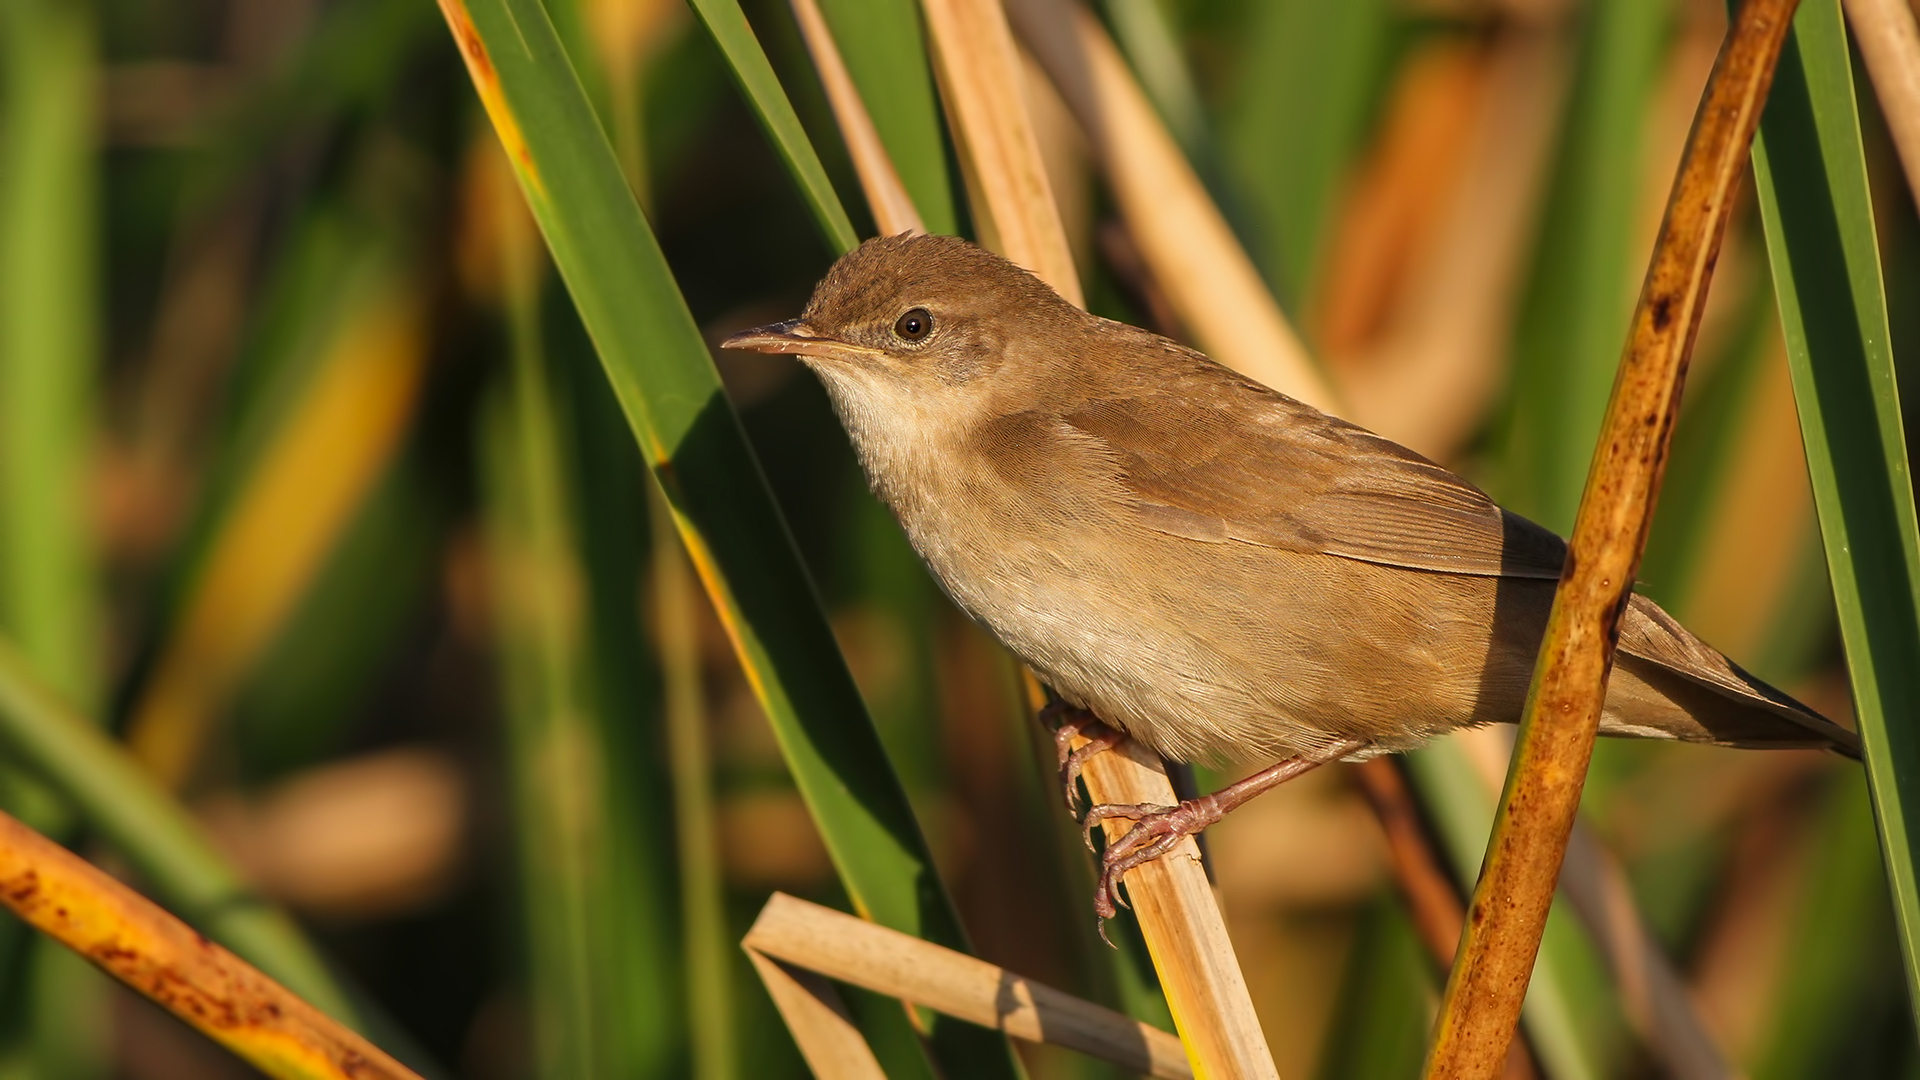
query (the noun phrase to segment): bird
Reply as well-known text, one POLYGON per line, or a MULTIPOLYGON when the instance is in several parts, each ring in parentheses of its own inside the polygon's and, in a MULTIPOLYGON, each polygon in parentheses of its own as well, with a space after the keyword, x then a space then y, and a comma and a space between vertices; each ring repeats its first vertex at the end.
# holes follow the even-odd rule
MULTIPOLYGON (((796 356, 821 380, 869 482, 948 597, 1024 662, 1055 693, 1069 806, 1079 764, 1126 736, 1177 762, 1274 762, 1241 782, 1171 807, 1093 806, 1084 822, 1126 817, 1136 824, 1106 851, 1093 905, 1104 922, 1124 874, 1274 785, 1324 763, 1403 751, 1449 731, 1519 720, 1567 548, 1560 535, 1499 506, 1476 485, 1405 447, 1260 384, 1169 338, 1081 310, 1018 265, 956 236, 904 234, 868 240, 833 264, 797 319, 733 334, 722 347, 796 356), (1066 753, 1068 735, 1093 738, 1080 752, 1066 753)), ((1747 748, 1824 748, 1858 759, 1858 736, 1746 672, 1637 592, 1624 607, 1599 733, 1747 748)))

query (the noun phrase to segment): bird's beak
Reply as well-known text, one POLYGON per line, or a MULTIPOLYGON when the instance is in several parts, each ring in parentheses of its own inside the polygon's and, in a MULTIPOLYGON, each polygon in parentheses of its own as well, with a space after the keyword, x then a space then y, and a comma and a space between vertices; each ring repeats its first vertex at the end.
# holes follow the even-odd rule
POLYGON ((872 354, 877 351, 819 335, 803 320, 792 320, 735 333, 721 343, 721 348, 750 350, 771 354, 794 354, 836 359, 852 359, 872 354))
POLYGON ((825 343, 803 321, 796 319, 742 331, 732 335, 721 343, 721 348, 750 350, 766 353, 802 353, 810 346, 825 343))

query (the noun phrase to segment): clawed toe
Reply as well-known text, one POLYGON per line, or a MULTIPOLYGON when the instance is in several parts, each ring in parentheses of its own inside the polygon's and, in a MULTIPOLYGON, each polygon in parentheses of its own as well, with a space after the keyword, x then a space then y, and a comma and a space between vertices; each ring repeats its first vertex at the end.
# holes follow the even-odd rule
POLYGON ((1095 891, 1094 906, 1102 939, 1110 945, 1104 930, 1105 921, 1117 915, 1117 907, 1130 907, 1119 888, 1126 873, 1168 853, 1183 839, 1199 832, 1218 819, 1219 813, 1209 798, 1204 797, 1174 806, 1142 804, 1104 804, 1090 808, 1085 820, 1085 838, 1091 847, 1091 830, 1101 822, 1116 818, 1136 819, 1134 826, 1108 846, 1102 857, 1102 865, 1095 891))
POLYGON ((1098 851, 1092 840, 1093 830, 1105 821, 1116 819, 1132 819, 1139 823, 1108 847, 1108 857, 1113 858, 1115 850, 1123 853, 1141 841, 1135 839, 1148 824, 1177 811, 1179 807, 1154 804, 1127 804, 1109 803, 1090 806, 1082 818, 1083 840, 1090 851, 1098 851))
POLYGON ((1057 701, 1048 705, 1040 714, 1041 723, 1052 726, 1056 747, 1060 781, 1066 806, 1070 814, 1079 815, 1079 804, 1077 786, 1085 761, 1119 744, 1126 736, 1101 721, 1091 712, 1057 701), (1083 737, 1088 741, 1076 750, 1072 745, 1074 737, 1083 737))
POLYGON ((1118 888, 1127 873, 1172 851, 1182 839, 1197 834, 1252 797, 1328 761, 1337 760, 1366 749, 1367 743, 1357 740, 1342 740, 1317 748, 1315 752, 1286 759, 1214 793, 1187 800, 1173 807, 1142 804, 1104 804, 1091 807, 1083 819, 1084 837, 1091 848, 1091 828, 1113 818, 1132 818, 1136 824, 1109 846, 1102 857, 1094 901, 1102 940, 1107 940, 1103 924, 1117 914, 1116 902, 1126 907, 1118 888))

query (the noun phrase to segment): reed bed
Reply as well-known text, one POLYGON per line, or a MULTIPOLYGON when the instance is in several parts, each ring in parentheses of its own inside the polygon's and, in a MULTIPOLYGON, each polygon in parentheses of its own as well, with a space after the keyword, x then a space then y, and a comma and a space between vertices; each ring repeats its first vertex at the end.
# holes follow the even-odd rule
MULTIPOLYGON (((1392 761, 1311 773, 1208 830, 1208 875, 1189 857, 1128 879, 1138 909, 1095 936, 1091 871, 1018 666, 947 603, 863 482, 819 386, 791 361, 714 352, 728 332, 796 315, 825 267, 862 237, 914 227, 971 236, 1027 264, 1097 313, 1151 327, 1439 459, 1520 512, 1569 533, 1687 136, 1730 19, 1720 0, 1007 0, 441 0, 233 0, 227 5, 19 0, 0 14, 0 807, 8 878, 43 865, 166 956, 186 932, 128 897, 128 884, 223 948, 217 971, 308 1003, 329 1046, 377 1045, 423 1077, 801 1077, 812 1059, 893 1077, 1183 1075, 1412 1076, 1422 1069, 1510 760, 1510 731, 1455 737, 1392 761), (113 886, 25 829, 123 879, 113 886)), ((1901 1076, 1919 1067, 1920 885, 1907 809, 1920 788, 1920 556, 1900 384, 1920 385, 1913 10, 1897 0, 1801 0, 1747 166, 1735 168, 1722 243, 1638 576, 1639 587, 1754 672, 1863 732, 1869 759, 1598 741, 1511 1049, 1486 1051, 1476 1076, 1901 1076)), ((247 1076, 238 1059, 29 927, 0 922, 0 1063, 49 1078, 247 1076)), ((1088 783, 1164 783, 1152 761, 1112 758, 1088 783)), ((350 1073, 252 1055, 277 1076, 350 1073)), ((1202 788, 1243 766, 1208 763, 1202 788)))

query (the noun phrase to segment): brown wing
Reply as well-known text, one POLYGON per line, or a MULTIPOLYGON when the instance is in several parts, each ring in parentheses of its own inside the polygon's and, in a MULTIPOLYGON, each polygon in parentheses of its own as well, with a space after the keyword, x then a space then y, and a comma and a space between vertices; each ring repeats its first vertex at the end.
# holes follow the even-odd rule
POLYGON ((1236 380, 1230 387, 1213 386, 1204 405, 1178 387, 1149 396, 1084 402, 1061 417, 1066 424, 1099 440, 1120 469, 1145 524, 1158 531, 1205 541, 1238 541, 1286 550, 1322 553, 1396 567, 1471 575, 1554 579, 1560 575, 1566 546, 1556 534, 1500 508, 1480 489, 1404 447, 1256 385, 1236 380))

